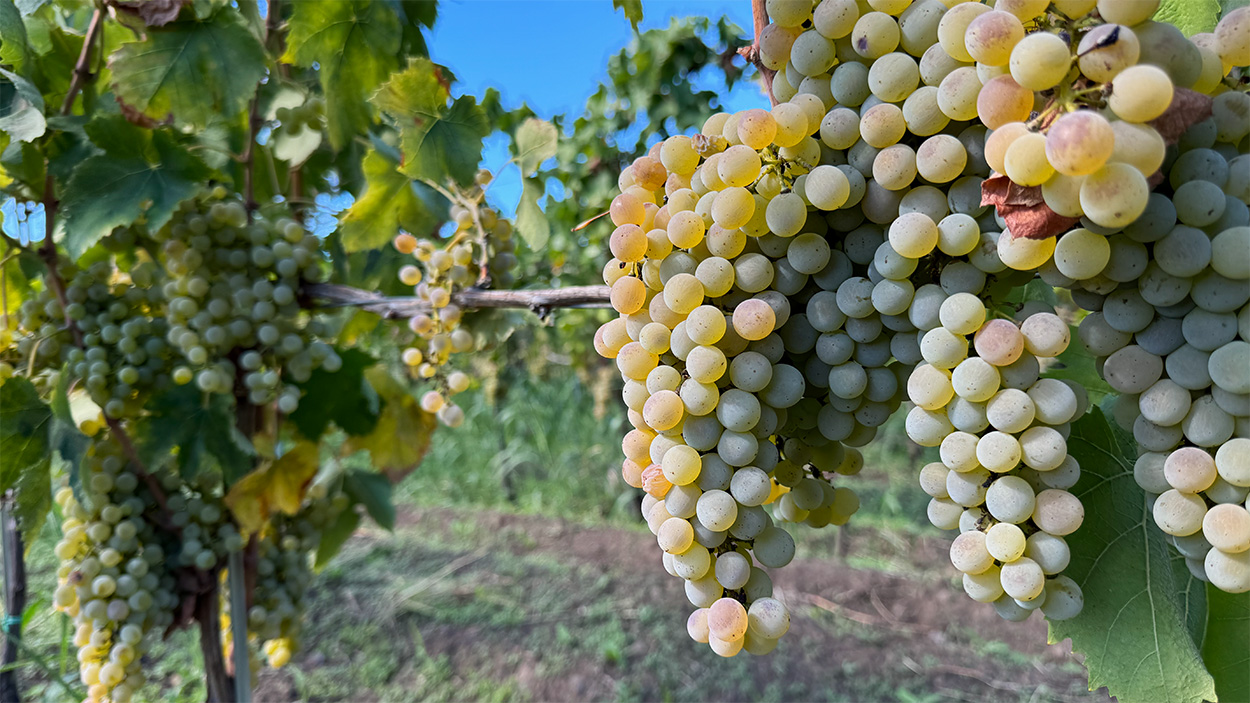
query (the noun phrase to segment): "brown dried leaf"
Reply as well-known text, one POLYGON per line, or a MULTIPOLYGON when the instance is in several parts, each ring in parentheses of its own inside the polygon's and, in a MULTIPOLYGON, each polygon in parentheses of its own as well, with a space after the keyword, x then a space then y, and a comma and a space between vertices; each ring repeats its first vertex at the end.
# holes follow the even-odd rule
POLYGON ((131 0, 127 2, 115 2, 117 7, 138 16, 147 26, 156 27, 162 26, 175 20, 178 16, 185 0, 131 0))
POLYGON ((1165 113, 1148 123, 1154 127, 1169 145, 1177 143, 1180 137, 1193 125, 1211 117, 1213 100, 1210 96, 1185 88, 1177 87, 1172 101, 1165 113))
POLYGON ((1078 222, 1078 218, 1065 217, 1054 212, 1044 203, 1028 206, 1007 205, 998 207, 999 214, 1003 217, 1009 231, 1016 236, 1032 239, 1044 239, 1057 236, 1065 232, 1078 222))
MULTIPOLYGON (((1032 206, 1044 203, 1040 186, 1026 187, 1015 184, 1002 174, 994 174, 989 178, 984 180, 982 184, 982 205, 991 205, 1032 206)), ((1000 206, 999 212, 1005 216, 1000 206)))
POLYGON ((993 205, 1006 223, 1008 229, 1013 235, 1033 239, 1042 239, 1057 236, 1071 227, 1079 219, 1062 216, 1056 213, 1045 204, 1040 186, 1024 187, 1011 182, 1005 175, 995 174, 982 183, 982 205, 993 205))

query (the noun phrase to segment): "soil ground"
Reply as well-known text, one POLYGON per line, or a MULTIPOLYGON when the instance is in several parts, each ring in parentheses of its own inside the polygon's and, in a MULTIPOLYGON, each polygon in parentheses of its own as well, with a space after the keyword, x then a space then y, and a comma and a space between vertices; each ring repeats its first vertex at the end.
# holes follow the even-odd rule
POLYGON ((1002 622, 990 607, 970 601, 953 582, 945 554, 949 542, 939 537, 895 537, 883 546, 881 532, 844 532, 838 543, 803 542, 796 562, 773 573, 776 592, 793 606, 792 629, 772 656, 721 660, 685 635, 688 607, 680 582, 664 573, 653 537, 643 529, 572 523, 535 516, 464 509, 405 509, 394 533, 362 529, 320 578, 310 611, 304 649, 287 669, 262 671, 256 701, 524 700, 547 701, 635 700, 1024 701, 1107 700, 1105 693, 1087 693, 1084 671, 1066 643, 1048 645, 1045 621, 1037 616, 1023 623, 1002 622), (885 555, 872 569, 851 565, 885 555))

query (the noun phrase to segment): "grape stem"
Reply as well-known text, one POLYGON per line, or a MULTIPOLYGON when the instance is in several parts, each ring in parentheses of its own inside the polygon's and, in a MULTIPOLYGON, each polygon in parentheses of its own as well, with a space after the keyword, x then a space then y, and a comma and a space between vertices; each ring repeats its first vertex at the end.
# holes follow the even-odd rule
MULTIPOLYGON (((466 288, 452 294, 451 302, 464 309, 501 308, 527 308, 541 315, 558 308, 610 308, 609 287, 600 285, 548 289, 526 290, 486 290, 478 288, 466 288)), ((304 291, 310 298, 322 301, 319 307, 357 307, 380 315, 385 318, 407 318, 432 311, 430 304, 411 297, 390 297, 339 284, 315 284, 304 287, 304 291)))
POLYGON ((772 80, 776 72, 764 66, 761 60, 759 43, 762 32, 769 23, 766 5, 766 0, 751 0, 753 21, 754 36, 751 44, 738 50, 738 54, 755 66, 761 76, 764 87, 772 106, 776 106, 779 102, 772 93, 772 80))

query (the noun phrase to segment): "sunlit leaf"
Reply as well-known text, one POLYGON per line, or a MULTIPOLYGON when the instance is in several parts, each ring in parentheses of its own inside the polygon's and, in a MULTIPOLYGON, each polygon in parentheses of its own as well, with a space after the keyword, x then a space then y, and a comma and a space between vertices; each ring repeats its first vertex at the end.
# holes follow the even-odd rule
POLYGON ((521 198, 517 208, 516 225, 516 230, 529 248, 536 251, 541 251, 546 245, 551 233, 550 226, 546 214, 539 208, 538 199, 542 194, 539 187, 528 179, 523 182, 521 198))
POLYGON ((272 515, 279 513, 293 515, 299 511, 307 488, 317 472, 319 464, 318 445, 312 442, 300 442, 276 460, 265 462, 261 467, 241 478, 231 486, 225 500, 244 535, 250 535, 260 530, 272 515))
POLYGON ((339 150, 356 135, 366 132, 374 120, 368 98, 398 66, 397 53, 400 47, 401 26, 393 8, 387 3, 364 0, 336 0, 332 2, 294 2, 287 38, 287 50, 281 60, 303 67, 318 65, 318 72, 325 99, 325 112, 330 145, 339 150))
POLYGON ((543 162, 555 156, 557 150, 558 134, 556 127, 549 122, 535 118, 528 118, 517 129, 515 139, 516 158, 524 178, 532 176, 543 162))
POLYGON ((439 223, 411 179, 398 171, 395 164, 375 150, 369 150, 363 159, 362 166, 367 185, 364 191, 343 216, 341 223, 343 247, 348 253, 384 247, 401 229, 425 235, 439 223))
POLYGON ((634 29, 637 30, 639 24, 643 18, 643 12, 641 0, 612 0, 614 9, 622 10, 634 29))
POLYGON ((1152 20, 1172 24, 1182 31, 1186 36, 1213 30, 1220 15, 1221 9, 1220 0, 1162 0, 1152 20))
POLYGON ((27 79, 0 67, 0 75, 12 84, 8 86, 0 86, 0 130, 8 133, 10 137, 22 142, 29 142, 43 135, 46 130, 46 121, 44 115, 44 101, 37 87, 27 79))

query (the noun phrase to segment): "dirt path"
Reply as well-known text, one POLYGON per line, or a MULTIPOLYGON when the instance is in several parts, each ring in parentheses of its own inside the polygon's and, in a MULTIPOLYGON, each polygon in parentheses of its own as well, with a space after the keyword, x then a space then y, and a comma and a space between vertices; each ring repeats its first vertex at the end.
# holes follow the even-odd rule
MULTIPOLYGON (((945 565, 947 542, 937 538, 910 542, 916 572, 903 575, 855 568, 825 559, 803 558, 773 573, 777 593, 794 606, 793 627, 775 656, 719 661, 685 641, 684 622, 688 607, 680 582, 664 573, 653 537, 641 531, 554 521, 535 516, 450 509, 401 510, 395 534, 367 531, 352 538, 345 559, 381 550, 403 555, 409 541, 420 540, 414 550, 437 546, 448 593, 443 610, 472 606, 476 598, 508 603, 495 587, 520 592, 530 611, 516 624, 500 625, 485 618, 431 614, 418 620, 422 655, 442 661, 465 683, 489 679, 508 689, 501 697, 548 701, 617 700, 951 700, 986 701, 1107 700, 1105 695, 1086 693, 1084 671, 1065 644, 1047 645, 1045 621, 1037 616, 1024 623, 1008 623, 962 594, 945 565), (591 644, 563 639, 595 640, 616 635, 621 649, 605 657, 591 644), (596 579, 593 587, 561 575, 566 568, 596 579), (550 564, 547 572, 529 571, 550 564)), ((288 700, 296 693, 284 672, 266 672, 258 700, 288 700)), ((847 554, 874 549, 871 535, 844 544, 847 554)), ((401 683, 424 675, 401 663, 394 679, 401 683)), ((303 670, 323 664, 315 654, 297 661, 303 670)), ((355 700, 386 699, 388 695, 357 693, 355 700)), ((347 577, 365 578, 355 565, 344 569, 347 577)), ((403 571, 403 561, 388 560, 387 569, 403 571)), ((358 618, 372 618, 366 605, 358 618)))

